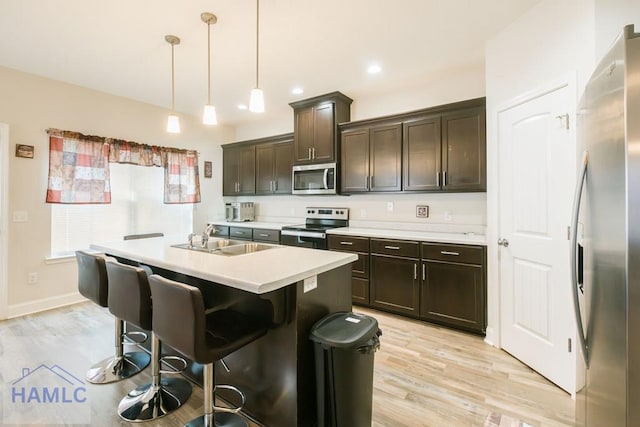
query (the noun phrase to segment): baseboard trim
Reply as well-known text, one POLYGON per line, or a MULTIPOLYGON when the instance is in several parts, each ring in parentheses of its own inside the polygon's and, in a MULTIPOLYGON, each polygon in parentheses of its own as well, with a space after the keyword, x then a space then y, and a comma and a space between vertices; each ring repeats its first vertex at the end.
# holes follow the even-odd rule
POLYGON ((495 330, 491 327, 487 327, 485 332, 485 336, 484 341, 487 344, 492 346, 497 347, 495 339, 495 330))
POLYGON ((9 305, 6 312, 7 318, 12 318, 32 314, 65 306, 85 301, 87 300, 77 292, 67 294, 61 295, 24 303, 9 305))

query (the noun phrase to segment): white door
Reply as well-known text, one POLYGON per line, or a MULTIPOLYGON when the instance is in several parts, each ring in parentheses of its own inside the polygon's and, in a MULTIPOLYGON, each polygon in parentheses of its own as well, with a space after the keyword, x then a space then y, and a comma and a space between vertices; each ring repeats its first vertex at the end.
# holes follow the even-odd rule
POLYGON ((7 255, 8 241, 8 184, 9 126, 0 122, 0 319, 6 319, 8 291, 7 255))
POLYGON ((572 193, 575 180, 575 134, 571 120, 573 113, 572 91, 568 85, 561 85, 548 92, 530 96, 526 100, 498 113, 499 189, 499 239, 500 278, 501 344, 505 350, 568 392, 575 393, 575 332, 570 291, 568 226, 570 222, 572 193))

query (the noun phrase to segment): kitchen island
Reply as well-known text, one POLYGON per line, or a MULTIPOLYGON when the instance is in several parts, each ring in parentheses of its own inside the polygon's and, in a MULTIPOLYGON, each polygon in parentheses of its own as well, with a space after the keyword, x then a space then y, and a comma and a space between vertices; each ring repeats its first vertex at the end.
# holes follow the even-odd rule
MULTIPOLYGON (((154 238, 93 244, 93 248, 128 264, 149 266, 156 274, 201 288, 207 309, 230 308, 258 317, 271 327, 266 335, 225 358, 231 372, 227 373, 220 365, 216 366, 216 383, 236 385, 247 395, 244 413, 258 423, 269 426, 313 426, 316 420, 315 366, 313 356, 313 345, 308 336, 314 323, 329 313, 351 310, 351 263, 358 258, 352 254, 277 245, 254 252, 232 255, 187 249, 171 246, 180 243, 184 243, 184 239, 161 237, 154 238)), ((191 362, 186 375, 197 382, 201 381, 201 366, 191 362)), ((163 352, 173 352, 165 346, 163 352)), ((231 398, 220 392, 222 398, 231 398)))

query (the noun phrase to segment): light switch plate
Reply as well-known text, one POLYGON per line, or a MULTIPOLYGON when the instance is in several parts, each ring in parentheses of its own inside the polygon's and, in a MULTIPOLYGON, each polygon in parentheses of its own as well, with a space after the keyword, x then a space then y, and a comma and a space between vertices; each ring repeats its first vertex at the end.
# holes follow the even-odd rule
POLYGON ((13 214, 13 222, 27 222, 28 220, 28 212, 26 211, 14 211, 13 214))

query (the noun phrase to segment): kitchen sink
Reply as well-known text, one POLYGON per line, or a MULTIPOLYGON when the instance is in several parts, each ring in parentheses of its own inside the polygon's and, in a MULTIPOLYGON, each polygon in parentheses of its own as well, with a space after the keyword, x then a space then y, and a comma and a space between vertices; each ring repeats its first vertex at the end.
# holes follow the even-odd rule
POLYGON ((203 247, 197 244, 192 246, 187 243, 170 245, 173 247, 177 248, 222 255, 231 256, 251 253, 274 248, 278 245, 265 244, 253 242, 248 242, 240 240, 220 239, 210 239, 207 243, 207 247, 203 247))
POLYGON ((221 248, 217 251, 215 253, 228 256, 240 255, 274 248, 278 247, 275 245, 265 244, 253 242, 250 242, 242 244, 229 246, 221 248))

